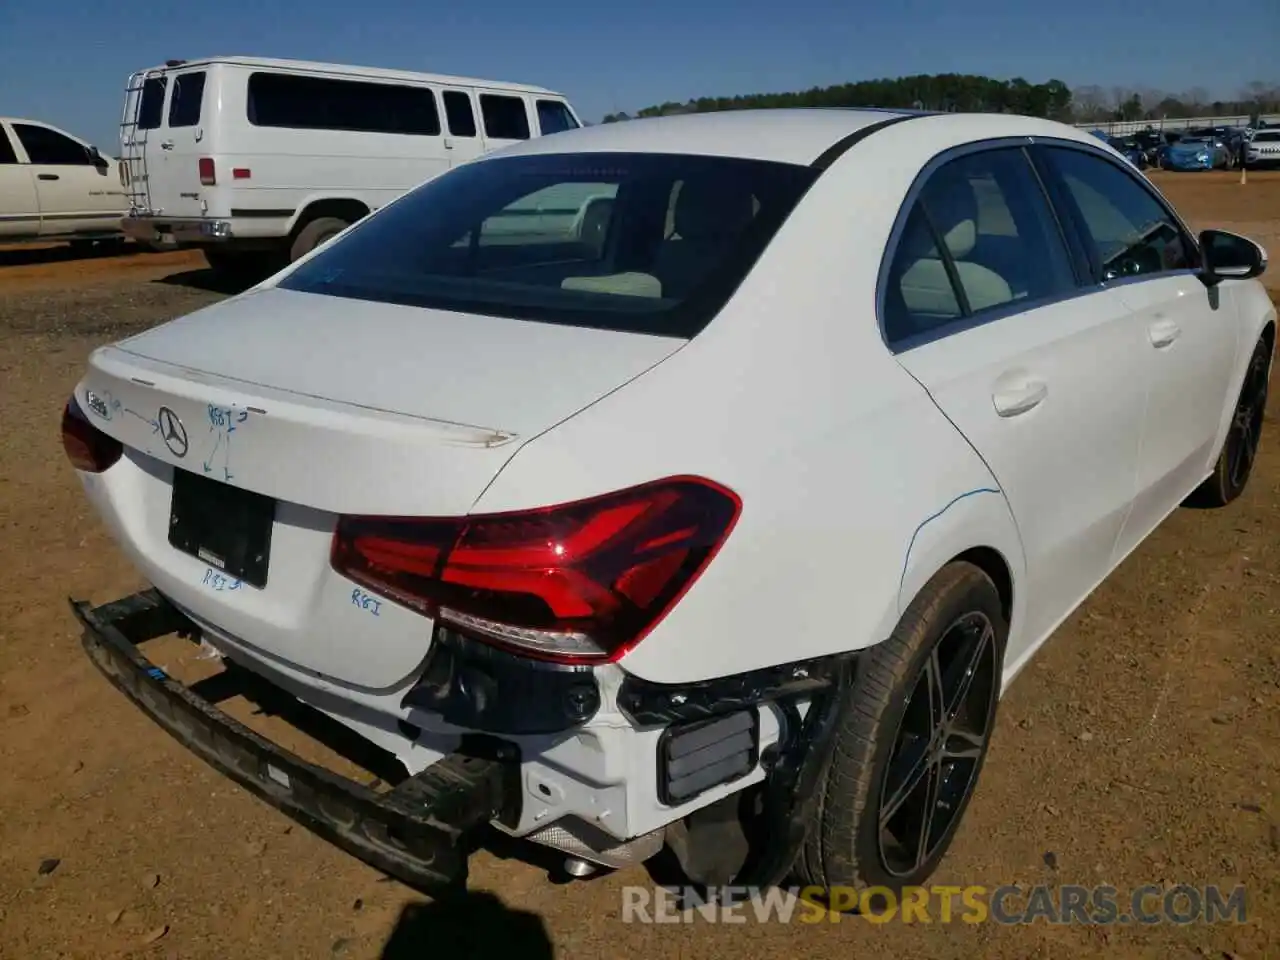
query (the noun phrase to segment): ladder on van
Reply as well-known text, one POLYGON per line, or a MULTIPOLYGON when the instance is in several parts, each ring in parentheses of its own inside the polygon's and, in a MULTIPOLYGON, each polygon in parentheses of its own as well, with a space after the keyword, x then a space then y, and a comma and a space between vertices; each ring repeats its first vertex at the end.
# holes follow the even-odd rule
POLYGON ((126 182, 122 185, 129 203, 129 216, 152 214, 146 154, 148 131, 139 127, 145 87, 148 80, 164 76, 164 70, 152 68, 131 74, 127 83, 125 100, 119 130, 122 168, 126 182))

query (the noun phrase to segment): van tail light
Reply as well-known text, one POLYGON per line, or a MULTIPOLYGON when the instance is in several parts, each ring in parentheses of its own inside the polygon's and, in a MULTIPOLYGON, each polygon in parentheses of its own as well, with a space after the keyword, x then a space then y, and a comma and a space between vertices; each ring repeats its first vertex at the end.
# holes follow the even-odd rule
POLYGON ((198 160, 198 166, 201 185, 210 186, 216 185, 216 175, 215 166, 213 158, 207 157, 200 157, 198 160))
POLYGON ((90 422, 74 397, 67 402, 62 415, 61 432, 64 450, 71 464, 78 470, 90 473, 101 473, 119 461, 123 454, 123 444, 99 429, 90 422))
POLYGON ((471 637, 510 648, 536 658, 571 663, 616 661, 643 639, 690 588, 728 537, 740 514, 741 501, 732 491, 699 477, 674 477, 588 500, 522 512, 439 519, 343 516, 336 526, 331 559, 334 569, 358 584, 434 618, 471 637))

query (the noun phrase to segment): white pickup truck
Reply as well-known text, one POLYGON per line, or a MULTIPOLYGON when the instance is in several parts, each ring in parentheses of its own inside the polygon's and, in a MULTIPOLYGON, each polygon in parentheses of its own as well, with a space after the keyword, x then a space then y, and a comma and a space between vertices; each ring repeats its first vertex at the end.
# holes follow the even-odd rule
POLYGON ((0 117, 0 242, 43 241, 69 241, 74 245, 89 244, 102 239, 122 239, 121 221, 129 206, 120 177, 119 161, 103 155, 95 146, 51 125, 39 121, 0 117))

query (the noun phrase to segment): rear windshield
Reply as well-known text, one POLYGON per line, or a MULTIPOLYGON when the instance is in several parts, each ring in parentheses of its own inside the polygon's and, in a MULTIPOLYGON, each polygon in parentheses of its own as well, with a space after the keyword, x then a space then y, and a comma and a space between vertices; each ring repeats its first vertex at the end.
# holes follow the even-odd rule
POLYGON ((1253 138, 1254 142, 1269 142, 1280 141, 1280 131, 1269 131, 1261 132, 1255 134, 1253 138))
POLYGON ((284 289, 336 296, 546 322, 686 338, 694 336, 728 298, 818 173, 809 167, 733 158, 653 154, 587 153, 487 159, 466 164, 428 182, 359 225, 279 282, 284 289))

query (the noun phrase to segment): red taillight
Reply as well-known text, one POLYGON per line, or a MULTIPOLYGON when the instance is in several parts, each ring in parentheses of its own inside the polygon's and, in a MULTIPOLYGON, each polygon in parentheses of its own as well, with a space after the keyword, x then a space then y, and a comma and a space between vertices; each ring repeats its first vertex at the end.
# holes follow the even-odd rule
POLYGON ((702 478, 681 477, 663 480, 602 497, 532 511, 441 520, 342 516, 334 533, 332 566, 348 578, 477 638, 514 647, 529 655, 560 661, 616 661, 644 637, 691 586, 731 532, 742 506, 735 493, 702 478))
POLYGON ((61 432, 64 449, 71 463, 77 470, 93 473, 101 473, 115 464, 123 455, 123 445, 90 423, 73 396, 67 403, 62 416, 61 432))
POLYGON ((200 157, 198 160, 198 167, 201 184, 207 186, 216 185, 216 176, 214 160, 209 157, 200 157))

